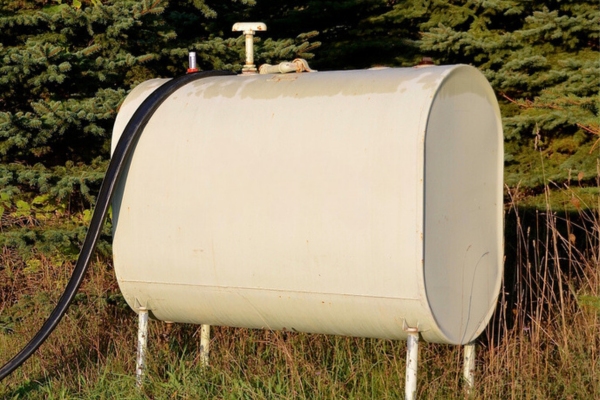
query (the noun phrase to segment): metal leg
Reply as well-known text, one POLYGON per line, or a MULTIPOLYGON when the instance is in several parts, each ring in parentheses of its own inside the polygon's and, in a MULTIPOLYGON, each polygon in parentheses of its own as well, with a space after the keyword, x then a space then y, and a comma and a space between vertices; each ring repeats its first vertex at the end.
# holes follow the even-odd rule
POLYGON ((463 349, 464 354, 463 355, 464 359, 463 368, 463 376, 467 395, 471 394, 474 384, 475 359, 476 353, 476 346, 474 342, 472 342, 465 345, 463 349))
POLYGON ((145 308, 139 308, 138 343, 136 365, 136 386, 141 389, 143 382, 143 377, 145 369, 146 364, 145 359, 147 343, 148 317, 148 310, 145 308))
POLYGON ((210 325, 201 324, 201 329, 200 352, 200 358, 202 366, 207 367, 209 363, 210 339, 210 325))
POLYGON ((417 384, 418 354, 418 346, 419 336, 418 329, 414 328, 410 328, 406 329, 408 334, 407 343, 406 372, 405 397, 406 400, 416 400, 417 384))

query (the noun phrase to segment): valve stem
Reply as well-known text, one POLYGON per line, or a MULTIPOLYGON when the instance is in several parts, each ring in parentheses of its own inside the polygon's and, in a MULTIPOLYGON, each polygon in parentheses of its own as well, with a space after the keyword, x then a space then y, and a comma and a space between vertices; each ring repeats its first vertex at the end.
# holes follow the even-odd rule
POLYGON ((189 66, 187 70, 187 74, 194 73, 199 71, 197 67, 196 60, 196 52, 189 52, 189 66))
POLYGON ((253 48, 254 36, 255 32, 260 31, 266 31, 267 27, 264 23, 256 22, 248 22, 246 23, 237 23, 233 25, 232 31, 242 31, 245 36, 246 60, 245 64, 242 70, 242 74, 257 74, 257 69, 254 63, 254 52, 253 48))

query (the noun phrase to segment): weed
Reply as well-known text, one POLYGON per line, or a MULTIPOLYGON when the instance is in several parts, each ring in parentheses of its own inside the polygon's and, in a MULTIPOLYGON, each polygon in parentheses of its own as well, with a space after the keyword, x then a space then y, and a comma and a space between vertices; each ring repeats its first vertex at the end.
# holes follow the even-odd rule
MULTIPOLYGON (((125 304, 120 294, 107 256, 99 255, 76 300, 55 332, 33 357, 5 381, 0 397, 10 399, 109 399, 177 398, 182 399, 316 399, 395 399, 403 396, 406 343, 383 340, 217 327, 213 327, 210 367, 204 368, 199 357, 199 326, 151 322, 147 374, 142 392, 135 389, 136 316, 125 304)), ((472 399, 585 399, 600 398, 600 261, 600 205, 597 197, 578 197, 582 190, 561 187, 560 198, 571 198, 561 210, 550 207, 558 189, 549 185, 544 194, 544 208, 531 207, 527 196, 517 188, 507 188, 504 283, 496 311, 486 331, 478 340, 475 386, 471 394, 472 399)), ((5 244, 0 255, 0 344, 2 362, 17 351, 38 328, 61 292, 72 268, 71 259, 33 249, 26 254, 5 244)), ((418 399, 464 399, 461 349, 455 346, 428 344, 421 346, 418 399)), ((10 219, 4 218, 2 230, 10 230, 10 219)), ((19 230, 24 221, 16 217, 12 221, 19 230)), ((80 217, 68 215, 70 222, 80 217)))

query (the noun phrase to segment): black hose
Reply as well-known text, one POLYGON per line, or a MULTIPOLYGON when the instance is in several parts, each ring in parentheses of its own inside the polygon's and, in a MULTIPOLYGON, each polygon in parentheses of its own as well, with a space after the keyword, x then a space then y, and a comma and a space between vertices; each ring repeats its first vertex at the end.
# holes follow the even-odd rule
POLYGON ((235 75, 228 71, 206 71, 182 76, 166 82, 149 95, 138 108, 131 118, 124 130, 114 151, 101 187, 88 231, 71 277, 63 293, 56 306, 41 328, 22 350, 0 369, 0 380, 5 378, 29 358, 49 336, 59 323, 69 306, 81 284, 102 229, 114 190, 120 178, 123 169, 127 162, 144 127, 158 108, 170 95, 183 86, 195 80, 214 76, 235 75))

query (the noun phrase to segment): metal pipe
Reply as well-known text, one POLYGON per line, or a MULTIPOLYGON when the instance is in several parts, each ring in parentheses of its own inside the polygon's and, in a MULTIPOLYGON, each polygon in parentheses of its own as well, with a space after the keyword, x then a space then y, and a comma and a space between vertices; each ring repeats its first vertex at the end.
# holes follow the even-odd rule
POLYGON ((200 359, 202 367, 207 367, 209 364, 210 339, 210 325, 202 324, 201 327, 200 351, 200 359))
POLYGON ((245 34, 245 39, 246 61, 246 67, 250 68, 254 68, 255 67, 254 62, 254 52, 253 48, 254 32, 252 31, 246 31, 245 34))
POLYGON ((146 363, 145 359, 147 344, 148 317, 148 313, 147 309, 143 307, 139 309, 138 340, 137 354, 136 363, 136 386, 141 389, 143 382, 143 377, 146 363))
POLYGON ((196 52, 189 52, 189 66, 187 70, 187 72, 188 74, 196 72, 198 72, 196 54, 196 52))
POLYGON ((301 73, 302 72, 318 72, 310 68, 307 61, 298 57, 291 62, 282 62, 277 65, 264 64, 260 66, 259 71, 260 74, 276 74, 280 73, 283 74, 291 72, 301 73))
POLYGON ((246 59, 245 64, 242 70, 242 74, 254 74, 258 71, 254 63, 254 48, 253 50, 254 36, 255 32, 260 31, 265 31, 267 26, 263 23, 251 22, 247 22, 245 23, 238 23, 234 24, 232 30, 235 31, 242 31, 245 36, 245 41, 246 59))
POLYGON ((283 74, 291 72, 296 72, 297 68, 295 64, 291 62, 282 62, 277 65, 263 64, 259 69, 259 74, 283 74))
POLYGON ((464 359, 463 364, 463 376, 467 395, 471 395, 474 385, 475 358, 476 356, 476 346, 474 342, 466 344, 463 348, 463 355, 464 359))
POLYGON ((419 333, 417 328, 407 328, 406 331, 408 333, 407 344, 406 373, 405 396, 405 400, 416 400, 417 382, 418 356, 418 349, 419 333))

